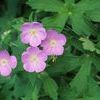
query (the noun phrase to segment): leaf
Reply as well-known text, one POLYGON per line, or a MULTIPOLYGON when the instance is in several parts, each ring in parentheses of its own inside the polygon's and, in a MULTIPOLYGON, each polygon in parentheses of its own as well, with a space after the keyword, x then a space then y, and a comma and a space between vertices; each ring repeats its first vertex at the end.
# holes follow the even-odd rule
POLYGON ((36 9, 44 11, 57 12, 61 11, 63 6, 63 3, 59 0, 28 0, 27 4, 29 5, 34 9, 36 9))
POLYGON ((22 18, 18 18, 13 20, 12 19, 11 25, 15 30, 20 31, 21 27, 24 22, 24 19, 22 18))
POLYGON ((99 54, 100 54, 100 49, 96 49, 96 53, 99 54))
MULTIPOLYGON (((99 100, 99 97, 84 97, 83 100, 99 100)), ((80 98, 79 100, 81 100, 80 98)))
POLYGON ((91 20, 96 22, 100 22, 100 11, 99 13, 100 9, 94 9, 96 10, 92 10, 85 13, 87 13, 87 16, 89 16, 91 20))
POLYGON ((3 84, 1 92, 3 93, 6 99, 4 100, 12 100, 13 93, 12 92, 15 81, 16 77, 16 75, 14 75, 11 77, 12 76, 8 77, 8 81, 5 81, 7 82, 3 84))
POLYGON ((34 89, 32 93, 32 100, 38 100, 39 94, 39 92, 41 88, 39 87, 41 87, 40 80, 36 80, 34 89))
POLYGON ((14 19, 13 18, 5 16, 1 17, 0 18, 0 32, 4 32, 4 31, 9 29, 11 26, 10 25, 10 21, 14 19), (5 24, 4 25, 4 23, 5 23, 5 24))
POLYGON ((35 84, 39 84, 37 83, 36 82, 36 74, 33 73, 33 74, 22 72, 24 73, 20 73, 19 76, 18 74, 15 81, 14 90, 13 92, 15 97, 22 97, 22 96, 28 99, 25 100, 27 100, 31 99, 33 94, 31 93, 33 92, 35 88, 35 84), (25 76, 26 76, 26 77, 25 78, 25 76), (23 85, 23 83, 24 83, 24 84, 23 85), (23 90, 24 90, 24 91, 23 92, 23 90))
POLYGON ((81 1, 77 3, 77 8, 81 10, 80 11, 84 13, 86 11, 93 10, 99 8, 100 8, 99 3, 100 5, 100 1, 98 0, 81 0, 81 1), (91 6, 90 7, 90 5, 91 5, 91 6))
POLYGON ((60 92, 60 100, 77 100, 76 95, 76 94, 75 90, 70 88, 71 87, 66 86, 63 88, 62 89, 60 92))
POLYGON ((84 52, 84 51, 81 41, 80 42, 78 38, 77 40, 77 36, 75 40, 75 36, 71 37, 72 36, 68 37, 68 44, 66 45, 70 45, 75 47, 74 48, 82 52, 84 52))
POLYGON ((92 78, 90 78, 88 82, 88 95, 91 97, 96 97, 100 98, 100 87, 98 86, 96 81, 92 78))
POLYGON ((64 0, 66 4, 71 3, 71 4, 75 2, 75 0, 64 0))
POLYGON ((78 96, 80 96, 84 95, 85 92, 87 88, 88 81, 89 75, 90 77, 91 66, 92 60, 90 56, 84 56, 83 61, 81 62, 83 62, 81 67, 79 71, 75 77, 71 82, 70 84, 72 89, 76 89, 75 90, 78 96), (81 87, 81 88, 80 89, 80 87, 81 87))
POLYGON ((52 29, 50 28, 58 30, 60 33, 62 31, 66 22, 68 18, 68 14, 66 13, 59 13, 61 14, 57 14, 54 16, 42 19, 43 24, 47 27, 45 28, 52 29))
POLYGON ((44 89, 53 100, 58 100, 57 97, 58 99, 58 95, 57 90, 58 92, 58 87, 56 83, 48 74, 44 72, 45 73, 41 73, 40 77, 43 83, 43 85, 44 89))
POLYGON ((6 77, 0 76, 0 84, 3 84, 9 81, 10 79, 10 77, 6 77))
POLYGON ((83 99, 84 100, 99 100, 100 96, 100 88, 97 84, 95 80, 90 77, 89 81, 88 82, 88 87, 87 92, 83 99))
POLYGON ((92 11, 91 12, 96 9, 100 9, 100 5, 99 7, 100 1, 98 0, 81 0, 73 6, 71 18, 72 26, 75 32, 80 35, 80 34, 84 34, 89 35, 94 33, 95 32, 95 28, 93 24, 91 23, 90 19, 86 17, 85 13, 88 11, 92 11))
POLYGON ((11 30, 8 30, 4 32, 3 33, 1 36, 1 44, 2 48, 4 48, 8 49, 8 47, 13 38, 12 39, 13 36, 11 30))
POLYGON ((97 70, 100 70, 100 57, 96 56, 94 56, 93 59, 93 64, 96 66, 97 70))
POLYGON ((19 76, 21 77, 16 77, 16 79, 14 87, 14 92, 13 90, 14 96, 19 97, 24 96, 28 93, 28 89, 30 89, 30 82, 25 80, 25 77, 24 79, 20 79, 23 77, 19 76), (23 83, 24 83, 24 84, 23 85, 23 83), (23 92, 23 90, 24 90, 24 91, 23 92))
POLYGON ((84 49, 87 50, 91 51, 92 52, 96 50, 94 43, 88 39, 84 38, 79 38, 81 39, 79 40, 84 42, 82 44, 84 49))
MULTIPOLYGON (((73 30, 77 33, 75 34, 80 34, 78 35, 82 34, 91 35, 89 34, 93 33, 93 28, 92 30, 91 25, 89 21, 85 18, 84 18, 83 14, 82 14, 77 11, 71 15, 71 20, 72 24, 71 22, 73 30), (84 28, 83 29, 83 27, 84 27, 84 28)), ((93 26, 92 25, 92 27, 93 27, 93 26)))

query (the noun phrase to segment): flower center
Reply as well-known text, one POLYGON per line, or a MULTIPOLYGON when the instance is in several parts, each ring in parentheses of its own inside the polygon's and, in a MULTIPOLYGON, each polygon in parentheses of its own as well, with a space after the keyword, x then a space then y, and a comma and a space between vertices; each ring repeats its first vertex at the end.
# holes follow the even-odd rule
POLYGON ((0 62, 0 66, 4 66, 8 64, 8 60, 4 59, 1 59, 0 62))
POLYGON ((34 29, 30 29, 29 31, 31 35, 36 35, 37 31, 34 29))
POLYGON ((31 55, 30 58, 29 58, 31 63, 36 63, 37 64, 39 60, 37 56, 35 55, 31 55))
POLYGON ((55 47, 57 43, 57 41, 55 40, 50 40, 50 45, 51 47, 55 47))

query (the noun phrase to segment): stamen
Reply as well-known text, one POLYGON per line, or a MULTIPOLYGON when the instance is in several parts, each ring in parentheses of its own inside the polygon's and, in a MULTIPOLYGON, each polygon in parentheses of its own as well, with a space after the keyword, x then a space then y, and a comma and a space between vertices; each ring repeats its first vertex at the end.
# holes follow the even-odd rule
POLYGON ((37 56, 35 55, 31 55, 30 58, 30 62, 33 63, 38 63, 39 60, 37 56))
POLYGON ((50 46, 53 47, 55 47, 57 43, 56 40, 51 40, 50 42, 50 46))
POLYGON ((29 31, 31 35, 36 35, 37 31, 34 29, 30 29, 29 31))
POLYGON ((4 59, 0 59, 0 66, 3 66, 8 64, 8 60, 4 59))

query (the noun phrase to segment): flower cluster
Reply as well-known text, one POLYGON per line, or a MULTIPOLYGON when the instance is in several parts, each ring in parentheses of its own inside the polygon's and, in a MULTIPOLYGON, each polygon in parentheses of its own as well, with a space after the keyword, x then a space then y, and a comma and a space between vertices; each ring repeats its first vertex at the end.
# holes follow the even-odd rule
POLYGON ((54 30, 45 30, 45 29, 41 23, 37 22, 34 22, 30 23, 26 23, 22 25, 21 32, 22 30, 21 37, 21 41, 26 44, 29 44, 30 46, 22 55, 22 61, 24 66, 23 66, 26 71, 31 72, 40 72, 44 70, 46 66, 46 65, 45 61, 47 60, 47 56, 54 55, 62 55, 64 51, 64 47, 63 46, 65 45, 66 41, 66 37, 62 34, 61 34, 54 30), (42 50, 38 47, 42 47, 43 48, 42 50))
MULTIPOLYGON (((26 70, 28 72, 40 72, 44 71, 44 70, 46 67, 46 61, 49 55, 50 56, 57 56, 62 55, 64 51, 64 47, 63 46, 65 45, 66 41, 66 37, 62 34, 61 34, 54 30, 46 30, 41 23, 37 22, 28 23, 30 22, 26 23, 24 23, 21 28, 21 35, 20 35, 22 43, 26 44, 30 45, 29 46, 26 51, 25 50, 22 54, 22 61, 24 70, 26 70)), ((2 51, 0 51, 0 74, 3 76, 9 76, 11 73, 12 69, 14 69, 17 65, 17 60, 15 56, 9 56, 11 55, 7 52, 9 51, 4 50, 2 51)))

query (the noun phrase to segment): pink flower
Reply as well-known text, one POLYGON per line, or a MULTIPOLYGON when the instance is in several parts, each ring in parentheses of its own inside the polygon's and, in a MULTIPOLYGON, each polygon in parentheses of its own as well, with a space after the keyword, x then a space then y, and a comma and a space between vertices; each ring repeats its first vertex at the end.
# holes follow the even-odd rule
POLYGON ((21 32, 22 30, 21 37, 21 41, 26 44, 29 44, 34 47, 38 46, 42 43, 40 42, 45 39, 47 35, 46 31, 42 24, 38 22, 33 22, 31 23, 27 22, 29 23, 25 23, 22 25, 21 32))
POLYGON ((5 50, 4 51, 0 51, 0 74, 3 76, 9 76, 13 68, 14 69, 16 67, 17 63, 16 57, 14 56, 10 56, 8 52, 5 50))
POLYGON ((62 55, 64 51, 64 47, 63 46, 65 45, 66 41, 66 37, 62 34, 60 34, 54 30, 48 30, 47 33, 47 38, 42 42, 41 46, 42 46, 44 51, 49 55, 62 55))
POLYGON ((39 48, 37 47, 33 48, 35 47, 31 47, 27 48, 27 51, 22 54, 22 61, 24 65, 23 66, 26 71, 31 72, 40 72, 44 71, 44 69, 46 68, 46 64, 45 61, 47 60, 47 56, 44 52, 43 54, 43 51, 39 50, 39 48))

